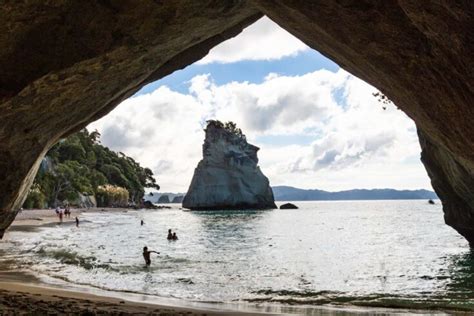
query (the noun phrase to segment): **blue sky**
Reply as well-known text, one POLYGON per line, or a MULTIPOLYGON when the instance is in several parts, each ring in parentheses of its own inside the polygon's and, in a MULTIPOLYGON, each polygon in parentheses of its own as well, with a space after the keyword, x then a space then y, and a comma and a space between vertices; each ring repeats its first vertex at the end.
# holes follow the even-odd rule
POLYGON ((393 188, 404 189, 431 188, 426 172, 419 160, 420 151, 414 123, 392 104, 385 109, 372 95, 376 89, 345 71, 319 53, 311 49, 267 18, 262 18, 239 35, 213 48, 202 60, 144 87, 132 97, 125 101, 107 116, 88 126, 102 133, 102 142, 114 150, 126 153, 153 170, 163 191, 185 192, 191 180, 195 166, 202 157, 203 125, 207 119, 232 120, 240 126, 250 142, 260 147, 259 156, 260 167, 272 185, 288 185, 304 188, 315 188, 333 191, 357 188, 393 188))
POLYGON ((246 60, 230 63, 192 64, 181 70, 176 71, 170 75, 164 78, 144 86, 136 95, 151 93, 159 87, 163 85, 167 86, 171 89, 183 93, 187 93, 190 80, 194 77, 201 74, 211 74, 214 81, 217 85, 222 85, 234 81, 240 82, 247 81, 251 83, 261 83, 269 73, 276 73, 281 75, 290 76, 299 75, 315 71, 321 69, 326 69, 334 72, 340 69, 338 65, 315 50, 308 49, 295 56, 291 56, 277 60, 259 60, 253 61, 246 60))

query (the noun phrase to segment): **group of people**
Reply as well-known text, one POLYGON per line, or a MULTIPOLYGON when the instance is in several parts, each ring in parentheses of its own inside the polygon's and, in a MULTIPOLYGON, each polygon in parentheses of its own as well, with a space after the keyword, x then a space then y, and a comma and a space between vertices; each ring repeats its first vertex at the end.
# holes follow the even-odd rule
POLYGON ((178 240, 178 238, 176 234, 176 232, 172 232, 171 228, 170 230, 169 228, 168 233, 167 239, 170 240, 178 240))
MULTIPOLYGON (((151 265, 151 253, 153 253, 160 254, 160 253, 156 251, 148 250, 148 248, 146 245, 143 249, 143 256, 147 267, 151 265)), ((172 232, 172 231, 173 230, 169 229, 167 239, 170 240, 178 240, 178 236, 177 238, 176 232, 172 232)), ((144 223, 143 219, 142 221, 141 219, 141 225, 145 224, 144 223)))
MULTIPOLYGON (((63 218, 70 218, 71 216, 71 212, 69 204, 68 206, 67 204, 64 210, 64 212, 58 205, 55 210, 57 216, 58 216, 60 223, 64 222, 63 221, 63 218)), ((75 217, 76 227, 79 227, 79 220, 77 216, 75 217)))

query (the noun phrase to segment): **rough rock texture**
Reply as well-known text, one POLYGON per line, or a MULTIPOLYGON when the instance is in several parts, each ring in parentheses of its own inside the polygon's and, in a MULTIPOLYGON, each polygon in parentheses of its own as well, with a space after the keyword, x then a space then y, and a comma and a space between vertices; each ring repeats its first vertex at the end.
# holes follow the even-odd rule
POLYGON ((268 180, 263 174, 258 166, 257 152, 259 148, 247 143, 245 136, 236 134, 216 125, 211 120, 205 131, 205 139, 203 147, 203 159, 199 162, 188 190, 183 200, 183 207, 196 210, 223 209, 265 209, 276 208, 272 191, 268 180))
POLYGON ((234 35, 260 16, 259 10, 312 47, 334 60, 344 68, 377 87, 415 121, 420 132, 424 163, 437 193, 442 199, 446 221, 474 244, 474 203, 473 199, 474 149, 474 74, 473 70, 474 58, 474 1, 362 0, 292 1, 272 0, 234 1, 160 1, 156 0, 48 1, 2 1, 0 12, 0 159, 0 234, 13 220, 46 150, 60 138, 103 116, 121 101, 146 83, 159 78, 204 56, 209 48, 234 35))
POLYGON ((94 195, 84 195, 80 193, 79 194, 78 198, 74 201, 71 201, 71 204, 82 208, 97 207, 97 203, 96 199, 94 195))
POLYGON ((463 235, 470 243, 474 244, 474 124, 474 31, 474 1, 442 1, 393 0, 379 1, 362 0, 342 1, 311 1, 255 0, 255 4, 273 20, 309 45, 335 61, 342 67, 381 90, 402 110, 415 121, 420 134, 420 143, 423 151, 422 160, 432 181, 433 188, 442 200, 446 223, 463 235))
POLYGON ((82 128, 111 111, 119 102, 130 96, 146 83, 156 80, 205 56, 210 48, 238 33, 262 15, 245 1, 194 1, 122 0, 78 1, 74 0, 54 1, 32 0, 28 1, 1 1, 0 9, 0 123, 0 237, 16 215, 33 180, 42 158, 49 148, 61 138, 82 128))

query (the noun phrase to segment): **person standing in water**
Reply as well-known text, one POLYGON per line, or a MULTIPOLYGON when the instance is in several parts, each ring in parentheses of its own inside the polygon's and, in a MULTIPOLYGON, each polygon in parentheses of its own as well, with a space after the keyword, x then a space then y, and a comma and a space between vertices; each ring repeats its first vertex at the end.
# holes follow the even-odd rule
POLYGON ((172 240, 178 240, 178 238, 176 234, 176 232, 173 232, 172 236, 172 240))
POLYGON ((76 227, 79 227, 79 220, 77 216, 75 217, 76 227))
POLYGON ((173 238, 172 230, 170 229, 168 230, 168 234, 167 238, 168 240, 172 240, 173 238))
POLYGON ((141 221, 141 226, 145 225, 144 224, 144 221, 142 219, 141 221))
POLYGON ((150 257, 151 253, 161 254, 159 252, 148 250, 149 249, 145 246, 143 249, 143 256, 147 267, 151 265, 151 259, 150 257))

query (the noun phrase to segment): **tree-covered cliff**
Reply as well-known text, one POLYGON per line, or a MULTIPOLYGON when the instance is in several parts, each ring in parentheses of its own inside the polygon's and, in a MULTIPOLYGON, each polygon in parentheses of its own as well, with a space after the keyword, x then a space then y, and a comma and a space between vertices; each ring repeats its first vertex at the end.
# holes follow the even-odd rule
POLYGON ((144 189, 147 187, 159 189, 152 171, 148 168, 143 168, 133 159, 120 152, 117 153, 100 144, 100 135, 97 131, 89 132, 85 129, 57 143, 47 154, 41 166, 31 190, 24 204, 26 208, 50 206, 55 206, 58 202, 66 200, 71 201, 76 200, 80 194, 89 195, 97 195, 100 186, 109 185, 125 188, 129 194, 129 198, 132 203, 139 203, 144 195, 144 189))

